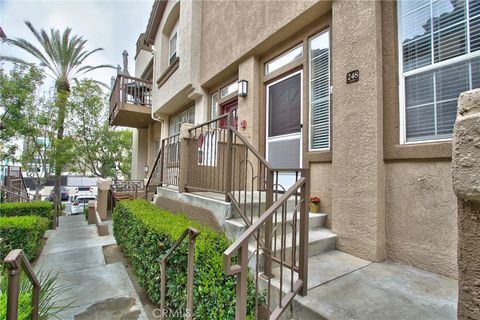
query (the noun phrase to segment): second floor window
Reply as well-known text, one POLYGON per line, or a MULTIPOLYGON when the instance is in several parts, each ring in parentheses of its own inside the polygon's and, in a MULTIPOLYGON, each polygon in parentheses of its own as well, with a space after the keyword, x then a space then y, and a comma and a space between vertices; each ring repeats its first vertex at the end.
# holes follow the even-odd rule
POLYGON ((169 41, 169 65, 173 63, 176 60, 177 56, 177 47, 178 39, 177 41, 178 36, 176 31, 171 37, 169 41))

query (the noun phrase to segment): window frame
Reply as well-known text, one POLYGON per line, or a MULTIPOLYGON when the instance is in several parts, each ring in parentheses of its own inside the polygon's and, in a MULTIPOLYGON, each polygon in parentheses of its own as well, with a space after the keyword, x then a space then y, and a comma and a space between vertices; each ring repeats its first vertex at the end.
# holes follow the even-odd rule
MULTIPOLYGON (((466 35, 467 41, 466 45, 467 53, 435 63, 435 52, 432 51, 431 63, 427 65, 418 68, 414 68, 405 72, 403 71, 404 65, 403 60, 403 19, 402 10, 403 0, 399 0, 397 3, 397 35, 398 43, 397 47, 398 51, 399 93, 399 143, 402 145, 410 145, 441 142, 451 142, 454 137, 431 139, 421 139, 408 141, 407 138, 406 105, 406 88, 405 83, 407 77, 441 69, 441 68, 454 65, 455 63, 467 62, 480 57, 480 49, 471 53, 470 28, 470 9, 468 8, 469 0, 465 0, 465 5, 467 6, 465 19, 466 25, 466 35)), ((437 105, 436 101, 434 100, 435 112, 436 114, 437 105)), ((409 14, 414 13, 415 9, 407 13, 409 14)), ((432 6, 432 2, 428 2, 428 6, 432 6)), ((433 29, 431 32, 433 38, 433 29)), ((429 44, 433 47, 434 47, 432 43, 429 44)))
POLYGON ((307 144, 309 152, 326 151, 331 151, 331 146, 332 132, 331 128, 332 102, 332 70, 331 62, 332 64, 331 53, 332 55, 331 48, 332 48, 331 41, 331 37, 330 28, 327 28, 309 37, 308 38, 307 43, 308 83, 307 82, 308 88, 308 137, 307 144), (311 76, 312 74, 311 69, 310 48, 310 44, 313 39, 325 34, 326 32, 328 35, 329 50, 328 57, 329 55, 328 68, 329 83, 328 104, 328 147, 324 148, 311 148, 312 136, 313 136, 312 123, 312 91, 311 76))
POLYGON ((174 30, 169 38, 169 45, 168 60, 168 64, 169 66, 173 64, 178 56, 177 54, 178 50, 178 32, 175 30, 174 30), (172 41, 175 37, 175 45, 174 50, 172 53, 172 41), (172 59, 173 57, 173 61, 172 59))

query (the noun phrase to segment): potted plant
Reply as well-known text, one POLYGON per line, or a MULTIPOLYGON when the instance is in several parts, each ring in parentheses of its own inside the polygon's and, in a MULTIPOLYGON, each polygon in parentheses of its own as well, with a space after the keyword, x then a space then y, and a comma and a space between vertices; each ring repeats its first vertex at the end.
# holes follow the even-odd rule
POLYGON ((320 202, 321 201, 319 196, 312 196, 311 195, 309 204, 310 212, 314 213, 318 213, 319 212, 319 208, 320 202))

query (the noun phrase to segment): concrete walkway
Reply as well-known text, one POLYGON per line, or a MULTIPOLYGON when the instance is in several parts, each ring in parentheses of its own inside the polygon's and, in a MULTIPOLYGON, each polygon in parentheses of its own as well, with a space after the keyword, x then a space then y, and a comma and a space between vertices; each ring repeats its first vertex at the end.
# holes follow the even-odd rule
POLYGON ((106 264, 102 246, 117 244, 112 235, 99 237, 95 225, 87 225, 84 215, 60 217, 59 228, 51 232, 42 253, 37 262, 35 268, 44 272, 52 271, 58 275, 58 284, 68 289, 56 298, 55 304, 59 306, 72 305, 72 307, 57 316, 61 319, 73 319, 77 320, 92 319, 112 320, 129 319, 147 319, 143 307, 122 263, 106 264))

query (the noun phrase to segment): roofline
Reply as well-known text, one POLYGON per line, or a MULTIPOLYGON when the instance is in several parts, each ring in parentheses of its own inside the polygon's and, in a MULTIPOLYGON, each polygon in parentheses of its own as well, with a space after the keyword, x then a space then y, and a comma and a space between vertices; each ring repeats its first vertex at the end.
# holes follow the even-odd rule
POLYGON ((148 45, 153 45, 164 12, 168 0, 155 0, 150 15, 145 34, 145 43, 148 45))

